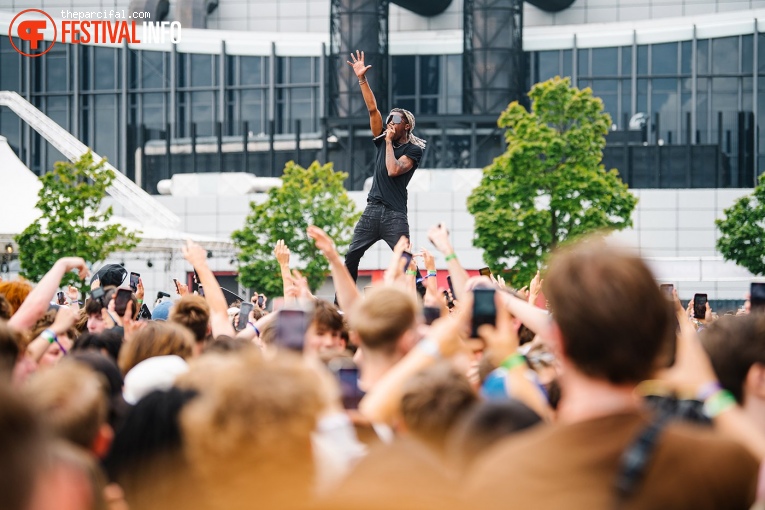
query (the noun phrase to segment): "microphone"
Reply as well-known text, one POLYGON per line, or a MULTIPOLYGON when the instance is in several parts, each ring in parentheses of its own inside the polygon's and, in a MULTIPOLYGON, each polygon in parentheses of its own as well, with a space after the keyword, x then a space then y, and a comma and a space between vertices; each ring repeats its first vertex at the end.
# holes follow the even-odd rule
POLYGON ((381 134, 373 138, 374 143, 375 142, 379 140, 384 139, 387 133, 387 130, 384 130, 381 134))

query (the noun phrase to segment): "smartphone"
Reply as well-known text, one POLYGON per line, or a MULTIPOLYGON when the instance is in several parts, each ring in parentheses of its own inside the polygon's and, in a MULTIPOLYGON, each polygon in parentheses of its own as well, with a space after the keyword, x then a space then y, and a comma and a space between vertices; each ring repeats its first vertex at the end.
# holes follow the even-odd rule
POLYGON ((139 273, 131 272, 130 274, 129 285, 133 292, 136 292, 139 283, 140 275, 139 273))
POLYGON ((449 276, 451 275, 447 276, 447 283, 450 291, 453 298, 457 298, 456 297, 452 283, 451 276, 449 276))
POLYGON ((707 294, 695 294, 693 299, 694 303, 694 318, 699 319, 704 319, 706 314, 706 306, 708 298, 707 294))
POLYGON ((259 295, 257 299, 257 306, 262 309, 264 305, 264 297, 263 295, 259 295))
POLYGON ((412 255, 410 252, 404 251, 401 256, 402 258, 406 260, 406 264, 404 266, 404 272, 405 274, 408 269, 412 259, 412 255))
POLYGON ((240 309, 237 323, 236 324, 236 330, 241 331, 245 329, 249 321, 249 316, 254 307, 253 303, 241 302, 240 309))
POLYGON ((128 302, 130 302, 132 297, 132 290, 122 288, 117 290, 115 301, 115 311, 119 316, 123 316, 125 314, 128 302))
POLYGON ((357 409, 360 401, 363 397, 364 393, 359 387, 359 370, 351 358, 340 357, 329 360, 328 367, 337 378, 340 386, 344 409, 357 409))
POLYGON ((488 324, 495 325, 496 321, 496 307, 494 299, 495 293, 494 289, 475 288, 473 292, 474 297, 472 322, 471 329, 471 338, 478 338, 477 329, 482 325, 488 324))
POLYGON ((180 294, 180 290, 179 283, 177 279, 173 278, 173 282, 174 282, 177 294, 180 294))
POLYGON ((276 320, 276 337, 275 342, 278 346, 292 350, 302 352, 304 344, 306 331, 308 327, 308 314, 303 310, 286 308, 279 311, 276 320))
POLYGON ((765 312, 765 283, 761 282, 752 282, 750 288, 750 298, 751 312, 765 312))
POLYGON ((99 303, 102 307, 104 306, 103 302, 103 298, 105 294, 105 292, 102 287, 97 287, 91 291, 91 300, 99 303))
POLYGON ((479 270, 479 274, 482 276, 486 276, 491 277, 492 275, 492 273, 489 267, 485 267, 480 269, 479 270))
POLYGON ((673 296, 674 285, 672 284, 661 284, 660 287, 661 291, 665 293, 668 297, 672 298, 673 296))
POLYGON ((199 295, 203 297, 205 296, 204 290, 202 285, 198 285, 197 290, 199 295))
POLYGON ((57 303, 60 305, 65 305, 66 303, 66 299, 64 293, 65 292, 60 291, 58 292, 57 293, 57 303))
POLYGON ((425 319, 426 325, 431 325, 436 319, 440 318, 441 310, 437 307, 427 306, 423 306, 423 312, 425 319))

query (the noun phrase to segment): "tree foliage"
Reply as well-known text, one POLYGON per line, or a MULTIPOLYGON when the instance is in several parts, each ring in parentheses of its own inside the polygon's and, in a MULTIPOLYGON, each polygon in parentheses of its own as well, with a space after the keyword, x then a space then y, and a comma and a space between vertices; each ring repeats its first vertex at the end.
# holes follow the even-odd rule
POLYGON ((759 177, 759 182, 752 194, 740 198, 729 208, 724 210, 725 217, 717 220, 715 222, 721 234, 717 241, 717 248, 726 260, 730 260, 745 268, 755 275, 765 275, 765 173, 759 177))
POLYGON ((533 86, 529 94, 532 104, 530 112, 517 102, 512 102, 499 118, 498 125, 506 130, 507 151, 484 169, 481 184, 473 190, 468 200, 468 209, 475 219, 476 246, 484 249, 484 261, 492 268, 512 267, 511 281, 518 286, 527 284, 541 265, 545 256, 561 242, 598 230, 618 230, 631 226, 631 214, 637 203, 637 198, 628 191, 626 184, 622 182, 616 169, 606 171, 601 163, 605 137, 612 122, 599 98, 595 98, 589 88, 582 90, 572 87, 568 78, 557 77, 533 86))
MULTIPOLYGON (((42 184, 36 205, 42 216, 15 238, 19 248, 21 275, 33 281, 39 281, 52 267, 59 258, 67 256, 79 256, 91 264, 106 259, 113 251, 133 249, 139 241, 138 234, 127 231, 124 226, 108 223, 113 214, 111 206, 102 212, 98 210, 107 190, 114 179, 113 171, 105 167, 105 160, 94 163, 92 153, 88 152, 75 162, 56 162, 53 171, 39 177, 42 184)), ((66 274, 61 284, 82 285, 76 274, 66 274)))
POLYGON ((253 202, 243 228, 233 233, 232 237, 239 250, 239 281, 244 286, 273 296, 283 293, 279 266, 272 252, 278 240, 283 239, 291 251, 291 266, 300 270, 307 279, 311 289, 315 291, 325 279, 329 268, 326 259, 316 248, 313 241, 306 234, 307 227, 313 224, 322 228, 332 237, 341 253, 350 243, 353 228, 360 215, 343 186, 343 182, 347 177, 346 173, 334 171, 331 163, 321 165, 316 161, 306 169, 292 162, 287 162, 282 179, 282 186, 270 189, 266 201, 260 204, 253 202))

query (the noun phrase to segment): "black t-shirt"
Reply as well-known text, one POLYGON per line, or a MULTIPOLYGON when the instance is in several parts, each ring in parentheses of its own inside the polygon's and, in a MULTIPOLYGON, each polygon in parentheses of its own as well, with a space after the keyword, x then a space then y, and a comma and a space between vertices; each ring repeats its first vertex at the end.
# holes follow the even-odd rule
POLYGON ((414 163, 412 169, 402 175, 394 177, 388 176, 386 165, 386 140, 382 138, 374 141, 377 151, 374 176, 372 186, 368 195, 368 201, 376 201, 381 202, 391 209, 398 212, 407 213, 407 186, 419 164, 423 154, 423 148, 411 143, 406 143, 398 147, 394 147, 394 154, 397 160, 406 154, 414 163))

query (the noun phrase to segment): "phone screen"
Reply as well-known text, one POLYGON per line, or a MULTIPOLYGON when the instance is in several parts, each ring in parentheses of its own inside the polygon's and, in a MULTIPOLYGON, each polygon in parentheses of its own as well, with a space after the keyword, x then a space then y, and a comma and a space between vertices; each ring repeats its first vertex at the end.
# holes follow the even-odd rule
POLYGON ((120 316, 124 316, 128 303, 131 299, 132 295, 132 291, 129 289, 118 289, 115 299, 115 312, 120 316))
POLYGON ((136 292, 140 277, 140 274, 131 271, 130 276, 129 285, 133 291, 134 292, 136 292))
POLYGON ((180 294, 180 289, 178 280, 174 278, 173 281, 175 285, 177 294, 180 294))
POLYGON ((406 272, 409 268, 412 259, 412 255, 410 252, 404 251, 401 256, 402 258, 406 260, 406 262, 404 266, 404 272, 406 272))
POLYGON ((260 295, 259 295, 257 299, 257 304, 259 308, 263 308, 264 304, 264 296, 260 295))
POLYGON ((105 294, 105 293, 103 289, 104 288, 98 287, 91 291, 91 300, 99 302, 103 307, 103 298, 105 294))
POLYGON ((426 325, 430 325, 436 320, 440 317, 440 309, 436 307, 424 306, 423 308, 423 312, 425 319, 426 325))
POLYGON ((198 285, 198 286, 197 290, 199 295, 203 297, 205 296, 204 290, 202 285, 198 285))
POLYGON ((237 323, 236 324, 236 330, 240 331, 244 330, 247 325, 249 321, 249 313, 253 310, 254 306, 252 303, 244 302, 240 305, 240 309, 237 323))
POLYGON ((308 325, 306 319, 306 312, 302 310, 288 309, 281 309, 276 318, 276 342, 278 346, 297 351, 302 351, 305 339, 305 335, 308 325))
POLYGON ((337 373, 341 389, 343 403, 344 409, 357 409, 360 401, 364 397, 364 392, 358 387, 359 375, 359 369, 354 367, 355 368, 341 368, 337 373))
POLYGON ((488 324, 495 325, 496 321, 496 307, 494 299, 495 293, 495 289, 486 289, 478 288, 473 291, 474 297, 471 333, 471 338, 478 338, 477 330, 481 325, 488 324))
POLYGON ((761 282, 752 282, 750 288, 750 297, 751 311, 761 312, 765 311, 765 283, 761 282))
POLYGON ((480 269, 479 270, 479 274, 483 276, 486 276, 491 277, 492 274, 491 271, 489 267, 485 267, 480 269))
POLYGON ((57 294, 57 302, 59 305, 63 305, 66 303, 66 299, 64 293, 65 292, 59 291, 57 294))
POLYGON ((694 294, 694 318, 699 319, 704 319, 706 314, 707 294, 694 294))
POLYGON ((660 284, 660 289, 670 297, 672 297, 672 295, 674 288, 673 284, 660 284))

